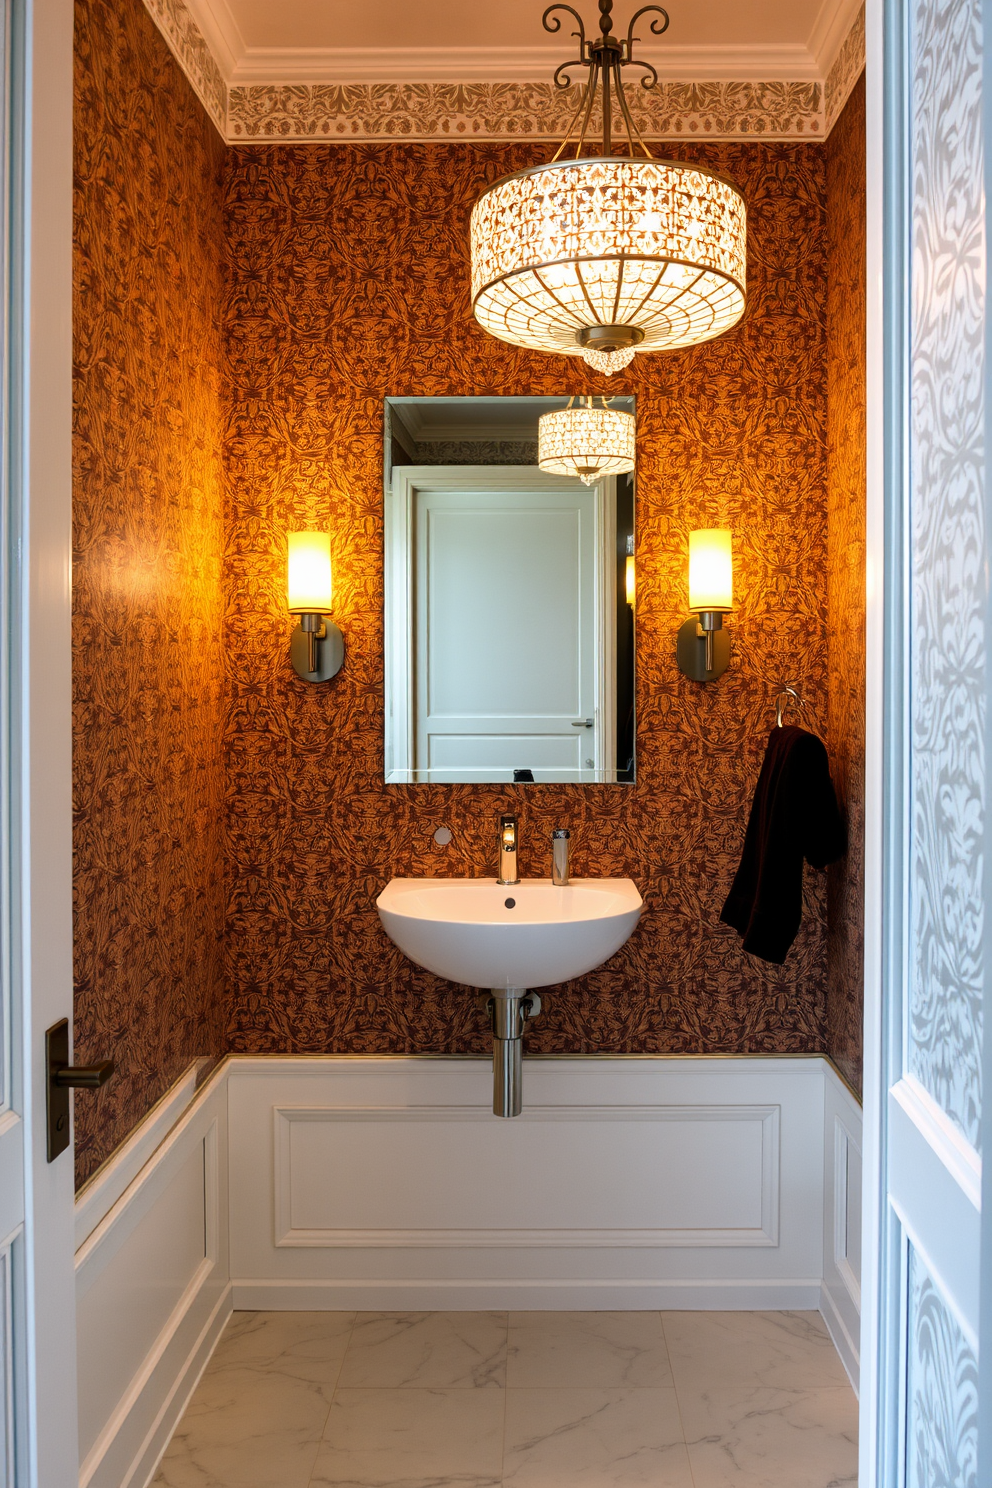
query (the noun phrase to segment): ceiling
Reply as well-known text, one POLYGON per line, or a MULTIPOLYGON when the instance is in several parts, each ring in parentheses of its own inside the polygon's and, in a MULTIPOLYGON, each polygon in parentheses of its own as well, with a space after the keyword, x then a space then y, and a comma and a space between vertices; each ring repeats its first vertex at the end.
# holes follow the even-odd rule
MULTIPOLYGON (((429 81, 545 81, 572 46, 570 17, 564 15, 561 34, 550 35, 542 29, 543 0, 502 0, 498 6, 454 0, 277 0, 186 0, 227 83, 429 81)), ((638 22, 639 54, 651 59, 663 78, 688 81, 703 79, 823 79, 854 19, 861 0, 708 0, 669 0, 670 26, 663 40, 649 36, 650 15, 638 22)), ((622 37, 637 2, 618 5, 613 30, 622 37)), ((591 31, 599 18, 591 0, 576 5, 591 31)))

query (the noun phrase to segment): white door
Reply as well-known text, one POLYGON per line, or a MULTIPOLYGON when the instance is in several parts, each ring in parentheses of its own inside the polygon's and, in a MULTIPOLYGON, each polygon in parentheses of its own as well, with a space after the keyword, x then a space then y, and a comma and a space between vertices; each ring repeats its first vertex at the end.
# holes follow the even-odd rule
POLYGON ((580 481, 543 474, 535 468, 407 467, 396 471, 394 503, 408 521, 409 598, 407 635, 396 639, 408 648, 409 734, 415 779, 437 781, 512 781, 515 771, 530 771, 533 780, 594 780, 615 769, 614 634, 613 566, 615 498, 611 483, 586 488, 580 481))
POLYGON ((72 0, 9 0, 5 10, 3 195, 10 208, 3 216, 1 444, 3 448, 0 637, 0 980, 3 996, 0 1020, 0 1316, 3 1374, 0 1402, 0 1483, 25 1488, 68 1488, 79 1481, 76 1421, 72 1149, 47 1162, 45 1028, 72 1016, 70 570, 71 548, 71 240, 72 0))
MULTIPOLYGON (((884 355, 869 458, 870 523, 875 554, 884 556, 884 598, 873 598, 869 626, 877 694, 869 782, 876 815, 869 846, 882 891, 869 912, 866 1118, 877 1160, 870 1165, 862 1429, 862 1488, 970 1488, 978 1482, 983 996, 990 975, 987 739, 992 632, 988 627, 989 536, 985 462, 986 361, 981 0, 886 0, 869 11, 869 97, 876 100, 874 139, 884 143, 868 204, 883 204, 875 259, 885 288, 874 324, 884 355)), ((985 1459, 992 1448, 991 1431, 981 1445, 985 1459)), ((992 1364, 992 1337, 981 1342, 992 1364)))

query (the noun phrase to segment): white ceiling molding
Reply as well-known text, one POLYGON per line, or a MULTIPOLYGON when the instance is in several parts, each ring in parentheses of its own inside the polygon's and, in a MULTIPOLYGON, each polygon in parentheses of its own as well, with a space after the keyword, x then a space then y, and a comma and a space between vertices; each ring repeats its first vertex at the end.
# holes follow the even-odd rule
POLYGON ((226 83, 230 84, 247 51, 247 45, 233 12, 227 0, 185 0, 189 13, 203 36, 214 57, 226 83))
POLYGON ((825 133, 829 133, 840 114, 865 65, 865 12, 863 2, 856 13, 853 24, 845 37, 829 71, 824 89, 825 133))
MULTIPOLYGON (((556 58, 544 48, 247 49, 228 0, 144 0, 147 7, 221 134, 230 143, 268 140, 282 142, 560 139, 575 106, 575 93, 555 88, 547 78, 556 58)), ((661 79, 655 90, 629 89, 636 122, 646 138, 765 139, 825 138, 865 64, 863 0, 823 0, 808 47, 790 44, 670 48, 649 52, 661 79)))
MULTIPOLYGON (((401 83, 548 82, 561 55, 560 44, 557 53, 543 47, 470 48, 466 47, 307 49, 247 49, 226 78, 230 85, 263 85, 298 82, 331 84, 397 82, 401 83)), ((712 81, 823 81, 816 63, 806 46, 784 44, 729 47, 671 47, 661 50, 642 49, 643 58, 654 65, 661 80, 683 82, 712 81)))
POLYGON ((821 79, 826 80, 860 14, 863 18, 864 0, 823 0, 807 44, 807 49, 821 79))

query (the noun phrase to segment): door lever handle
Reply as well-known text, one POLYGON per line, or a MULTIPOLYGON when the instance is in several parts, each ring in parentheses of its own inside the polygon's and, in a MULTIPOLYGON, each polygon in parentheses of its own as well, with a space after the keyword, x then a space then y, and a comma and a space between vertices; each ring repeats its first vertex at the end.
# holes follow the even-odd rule
POLYGON ((592 728, 594 725, 594 718, 588 718, 588 719, 573 721, 571 726, 578 728, 592 728))
POLYGON ((105 1060, 91 1066, 65 1066, 55 1071, 52 1077, 55 1084, 60 1087, 90 1089, 98 1089, 108 1082, 112 1076, 115 1068, 113 1060, 105 1060))
POLYGON ((68 1147, 70 1135, 69 1088, 98 1089, 108 1082, 114 1072, 114 1060, 105 1060, 90 1066, 70 1066, 69 1061, 69 1032, 67 1019, 62 1019, 46 1031, 47 1099, 47 1158, 50 1163, 68 1147))

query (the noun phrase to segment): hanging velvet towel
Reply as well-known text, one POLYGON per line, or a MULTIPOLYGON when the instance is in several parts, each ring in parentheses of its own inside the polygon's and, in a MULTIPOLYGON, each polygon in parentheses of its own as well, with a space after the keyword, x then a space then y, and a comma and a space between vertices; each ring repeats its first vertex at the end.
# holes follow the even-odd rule
POLYGON ((751 808, 741 861, 720 918, 742 935, 744 949, 768 961, 782 964, 795 938, 802 918, 803 859, 820 869, 843 855, 846 848, 846 833, 829 772, 826 748, 816 736, 795 725, 772 728, 751 808))

